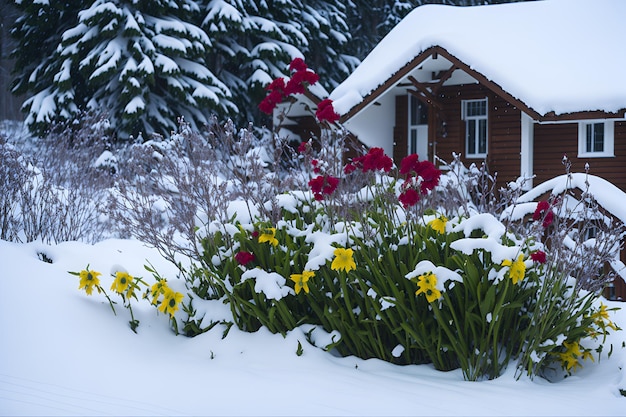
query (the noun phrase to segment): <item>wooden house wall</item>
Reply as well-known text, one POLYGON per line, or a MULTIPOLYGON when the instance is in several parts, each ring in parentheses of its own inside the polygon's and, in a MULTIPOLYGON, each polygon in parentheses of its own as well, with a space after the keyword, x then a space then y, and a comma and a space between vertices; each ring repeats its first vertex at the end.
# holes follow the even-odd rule
MULTIPOLYGON (((471 85, 444 87, 439 91, 438 98, 441 108, 438 112, 432 106, 428 109, 437 113, 430 120, 436 120, 436 125, 429 125, 429 149, 446 161, 451 161, 453 152, 460 153, 465 164, 475 163, 479 165, 483 162, 482 158, 473 159, 465 157, 465 123, 461 119, 461 100, 488 98, 488 147, 487 166, 491 173, 498 173, 498 182, 503 183, 519 178, 521 159, 521 111, 480 84, 471 85)), ((533 124, 533 167, 536 177, 534 181, 535 185, 565 173, 562 158, 565 153, 572 163, 572 172, 584 172, 585 162, 590 164, 590 173, 606 179, 626 192, 626 121, 615 121, 615 158, 578 158, 578 123, 533 124)), ((408 95, 396 96, 396 119, 393 133, 394 143, 393 157, 397 164, 407 154, 408 120, 408 95)), ((626 283, 621 278, 617 278, 612 289, 605 289, 605 295, 620 300, 626 300, 626 283)), ((626 263, 626 251, 621 252, 622 261, 626 263)))
POLYGON ((490 172, 498 174, 498 178, 504 181, 511 181, 520 176, 520 155, 521 111, 480 84, 469 84, 469 85, 445 87, 439 91, 438 99, 442 109, 437 112, 438 126, 430 127, 436 131, 431 137, 435 138, 436 143, 430 144, 429 149, 434 149, 438 157, 446 161, 451 161, 453 153, 461 154, 463 162, 467 165, 474 163, 481 165, 485 158, 468 158, 465 154, 465 123, 461 118, 461 100, 488 98, 488 141, 487 166, 490 172))
POLYGON ((578 123, 552 124, 534 124, 534 171, 536 175, 535 185, 557 176, 564 174, 565 170, 561 160, 566 154, 571 164, 571 172, 584 172, 586 162, 590 168, 590 174, 602 177, 626 192, 626 121, 616 121, 614 127, 614 157, 590 158, 578 158, 578 123))

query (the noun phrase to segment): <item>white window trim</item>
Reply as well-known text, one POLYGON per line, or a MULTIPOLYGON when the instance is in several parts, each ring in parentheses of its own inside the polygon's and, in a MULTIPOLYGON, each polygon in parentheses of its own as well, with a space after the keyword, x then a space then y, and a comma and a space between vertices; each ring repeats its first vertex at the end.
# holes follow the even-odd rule
POLYGON ((578 122, 578 158, 585 158, 614 157, 614 120, 600 119, 598 120, 587 120, 578 122), (603 152, 586 152, 586 126, 590 124, 594 124, 597 123, 604 123, 604 148, 603 152))
MULTIPOLYGON (((488 98, 486 97, 481 99, 470 99, 461 101, 461 117, 464 122, 471 119, 478 120, 486 119, 486 148, 488 152, 489 144, 489 107, 488 98), (484 101, 486 104, 486 116, 476 116, 466 117, 466 107, 468 102, 484 101)), ((468 148, 467 135, 467 130, 464 137, 464 141, 466 156, 468 158, 487 158, 487 152, 484 153, 470 153, 468 148)))

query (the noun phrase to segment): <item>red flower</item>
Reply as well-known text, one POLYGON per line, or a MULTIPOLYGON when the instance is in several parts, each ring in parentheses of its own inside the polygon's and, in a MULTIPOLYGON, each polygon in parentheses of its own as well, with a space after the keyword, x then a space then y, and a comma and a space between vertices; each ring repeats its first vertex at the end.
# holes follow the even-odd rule
POLYGON ((413 175, 421 178, 420 190, 422 194, 426 194, 430 190, 434 189, 439 183, 441 172, 436 166, 429 161, 418 161, 418 154, 411 154, 401 160, 399 173, 405 176, 407 179, 413 175))
POLYGON ((401 204, 406 208, 415 205, 419 201, 420 197, 418 192, 413 188, 407 188, 400 194, 398 198, 401 204))
POLYGON ((534 261, 542 264, 546 262, 546 253, 540 250, 530 254, 530 258, 534 261))
POLYGON ((291 62, 289 66, 290 71, 305 71, 307 70, 307 66, 303 59, 298 57, 299 58, 294 58, 291 62))
POLYGON ((266 87, 266 90, 271 91, 273 91, 284 92, 285 88, 285 83, 284 78, 280 77, 279 77, 275 79, 266 87))
POLYGON ((278 103, 279 104, 283 100, 283 96, 281 92, 277 90, 273 90, 263 99, 259 105, 260 110, 267 114, 271 114, 278 103))
POLYGON ((367 154, 360 157, 354 158, 353 162, 362 169, 363 172, 381 170, 385 172, 389 172, 393 165, 393 161, 391 158, 384 154, 384 149, 376 147, 375 148, 371 148, 367 154))
POLYGON ((324 195, 331 195, 336 189, 339 183, 339 179, 335 177, 328 175, 324 176, 320 175, 308 181, 310 186, 316 200, 322 200, 324 197, 324 195))
POLYGON ((418 154, 411 154, 402 159, 400 167, 399 173, 403 175, 408 176, 413 172, 417 172, 417 168, 419 163, 418 158, 419 160, 418 154))
POLYGON ((301 153, 305 153, 308 149, 308 142, 301 142, 298 148, 298 152, 301 153))
POLYGON ((554 214, 550 208, 550 204, 546 201, 542 201, 537 204, 536 210, 533 215, 533 221, 537 221, 543 218, 542 224, 544 228, 549 227, 553 220, 554 214))
POLYGON ((345 165, 344 169, 344 173, 347 175, 355 171, 357 168, 354 164, 350 163, 349 163, 345 165))
POLYGON ((240 265, 244 265, 244 266, 251 262, 255 261, 255 255, 249 252, 244 251, 240 251, 235 255, 235 259, 240 265))
POLYGON ((441 171, 434 166, 435 165, 428 161, 421 161, 416 171, 418 176, 422 178, 422 181, 420 185, 422 194, 426 194, 430 190, 434 189, 439 183, 441 171))
POLYGON ((324 121, 328 121, 330 123, 336 122, 340 119, 340 115, 336 113, 334 109, 332 104, 332 100, 328 99, 324 99, 318 104, 318 108, 316 112, 316 117, 320 122, 324 121))
POLYGON ((285 89, 285 95, 295 94, 299 94, 304 93, 307 86, 315 84, 319 80, 319 76, 315 73, 311 71, 306 70, 302 71, 295 72, 287 83, 285 89))

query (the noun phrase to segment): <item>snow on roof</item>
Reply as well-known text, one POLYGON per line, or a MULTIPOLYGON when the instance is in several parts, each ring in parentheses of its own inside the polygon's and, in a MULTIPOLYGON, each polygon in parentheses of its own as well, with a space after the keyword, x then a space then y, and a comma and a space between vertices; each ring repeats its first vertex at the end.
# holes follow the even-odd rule
POLYGON ((554 111, 557 115, 571 112, 599 110, 613 112, 626 108, 626 49, 623 44, 626 37, 626 0, 546 0, 506 4, 465 7, 437 5, 425 5, 416 8, 395 27, 372 51, 355 71, 329 95, 337 112, 344 115, 420 53, 432 46, 440 46, 469 66, 542 115, 554 111))

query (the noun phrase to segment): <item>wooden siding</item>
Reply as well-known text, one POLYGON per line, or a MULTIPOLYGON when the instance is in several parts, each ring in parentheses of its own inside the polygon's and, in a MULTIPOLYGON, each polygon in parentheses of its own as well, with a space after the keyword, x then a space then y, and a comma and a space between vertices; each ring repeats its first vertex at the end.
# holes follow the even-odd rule
POLYGON ((570 169, 574 172, 584 172, 585 164, 589 164, 590 169, 589 173, 604 178, 622 190, 626 192, 626 121, 616 121, 614 125, 614 157, 588 158, 578 158, 578 123, 552 124, 534 124, 534 171, 537 176, 535 183, 538 184, 566 172, 561 161, 566 154, 572 165, 570 169))

